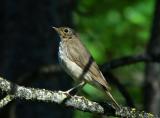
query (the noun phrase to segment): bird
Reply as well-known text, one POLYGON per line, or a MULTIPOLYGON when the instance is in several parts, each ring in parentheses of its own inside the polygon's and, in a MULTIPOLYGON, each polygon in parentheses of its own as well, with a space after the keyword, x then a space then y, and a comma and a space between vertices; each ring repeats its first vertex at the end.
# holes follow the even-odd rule
POLYGON ((79 83, 78 85, 65 92, 68 93, 69 93, 75 89, 80 88, 81 88, 87 83, 104 92, 111 100, 116 108, 120 109, 120 106, 113 97, 110 92, 111 89, 108 83, 104 77, 98 66, 93 58, 91 54, 83 43, 81 42, 80 37, 72 28, 66 27, 52 27, 58 34, 60 38, 59 48, 58 52, 58 56, 60 64, 65 71, 70 75, 72 79, 79 83))

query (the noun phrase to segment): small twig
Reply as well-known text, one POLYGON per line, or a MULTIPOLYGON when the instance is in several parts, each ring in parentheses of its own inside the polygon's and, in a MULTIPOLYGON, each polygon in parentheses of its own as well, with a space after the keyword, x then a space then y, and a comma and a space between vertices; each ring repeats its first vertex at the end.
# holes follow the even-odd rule
POLYGON ((7 96, 0 100, 0 108, 4 107, 6 105, 14 99, 14 96, 12 95, 7 95, 7 96))
POLYGON ((2 92, 6 92, 8 95, 8 97, 6 97, 0 101, 0 107, 2 107, 6 105, 6 104, 14 99, 32 100, 39 101, 48 102, 53 103, 62 104, 65 106, 69 107, 83 111, 100 114, 105 115, 115 116, 120 117, 125 117, 136 118, 134 117, 143 118, 155 118, 155 116, 153 114, 147 113, 143 111, 137 111, 136 109, 124 107, 121 107, 121 109, 116 109, 111 105, 107 103, 103 104, 105 103, 102 104, 95 102, 89 100, 83 97, 77 96, 69 96, 65 93, 62 91, 51 91, 43 89, 38 89, 25 87, 14 84, 6 80, 7 79, 0 78, 0 88, 2 92), (9 101, 7 102, 2 102, 6 100, 9 101), (13 98, 11 96, 15 96, 13 98))

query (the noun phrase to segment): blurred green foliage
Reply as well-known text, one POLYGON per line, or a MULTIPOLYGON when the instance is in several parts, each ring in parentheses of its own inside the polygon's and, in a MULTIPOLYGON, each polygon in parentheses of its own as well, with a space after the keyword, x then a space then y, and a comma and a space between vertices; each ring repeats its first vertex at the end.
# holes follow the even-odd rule
MULTIPOLYGON (((118 58, 129 55, 139 54, 144 52, 150 36, 150 29, 151 29, 155 0, 134 0, 130 1, 126 0, 121 1, 113 0, 79 0, 77 7, 73 13, 74 24, 79 32, 82 40, 90 51, 97 62, 97 63, 102 64, 116 58, 118 58)), ((142 107, 142 89, 141 91, 142 86, 144 70, 144 65, 142 62, 141 64, 137 64, 116 69, 112 72, 118 77, 122 79, 120 80, 130 93, 134 99, 135 104, 140 107, 142 107)), ((124 104, 123 97, 119 98, 115 97, 120 95, 113 86, 113 90, 112 94, 120 103, 124 104)), ((94 90, 88 87, 83 88, 92 95, 94 90)), ((86 117, 92 117, 87 112, 86 117)), ((75 114, 79 113, 81 116, 81 114, 78 110, 75 114)), ((74 116, 77 118, 79 117, 76 115, 74 116)))
POLYGON ((81 0, 78 5, 77 8, 73 14, 75 24, 79 31, 83 40, 94 56, 99 63, 102 63, 115 57, 120 57, 123 55, 127 55, 139 52, 140 51, 144 51, 145 46, 149 36, 150 26, 152 20, 152 16, 154 4, 153 0, 142 0, 140 1, 136 0, 132 1, 124 0, 120 2, 118 2, 115 0, 81 0))

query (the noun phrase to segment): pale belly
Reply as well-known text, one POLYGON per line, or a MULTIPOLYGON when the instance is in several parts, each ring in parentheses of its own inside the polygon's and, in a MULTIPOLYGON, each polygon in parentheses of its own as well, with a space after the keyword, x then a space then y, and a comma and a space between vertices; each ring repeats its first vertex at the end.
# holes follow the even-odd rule
POLYGON ((75 63, 69 60, 66 55, 62 50, 60 46, 59 53, 59 60, 61 65, 68 74, 76 81, 80 81, 84 80, 87 81, 91 81, 92 79, 88 73, 86 73, 86 74, 82 76, 83 70, 75 63))

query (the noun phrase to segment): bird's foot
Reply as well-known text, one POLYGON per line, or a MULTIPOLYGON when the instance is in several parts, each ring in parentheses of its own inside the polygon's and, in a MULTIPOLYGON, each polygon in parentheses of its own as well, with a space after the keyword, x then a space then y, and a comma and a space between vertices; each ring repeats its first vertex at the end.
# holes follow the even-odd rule
POLYGON ((72 88, 68 90, 63 92, 64 94, 68 96, 75 95, 77 91, 77 89, 73 88, 72 88))
POLYGON ((65 91, 61 92, 67 96, 67 98, 72 96, 70 94, 68 91, 65 91))
POLYGON ((74 95, 77 93, 77 90, 85 85, 85 82, 84 81, 82 82, 76 86, 64 92, 65 94, 69 96, 74 95))

